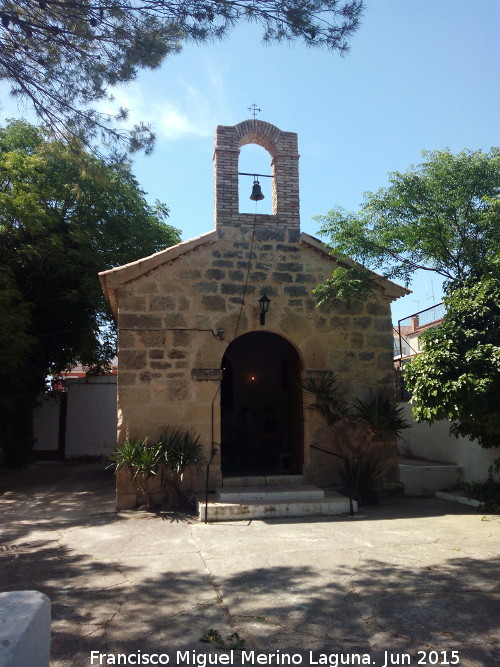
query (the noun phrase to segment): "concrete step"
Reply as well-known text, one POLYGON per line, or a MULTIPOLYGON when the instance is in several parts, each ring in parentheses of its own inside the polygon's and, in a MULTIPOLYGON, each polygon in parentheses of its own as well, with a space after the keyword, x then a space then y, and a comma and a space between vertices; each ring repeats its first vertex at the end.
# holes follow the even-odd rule
POLYGON ((216 499, 223 502, 240 503, 256 500, 261 500, 267 503, 276 500, 288 500, 292 501, 307 500, 320 500, 324 498, 324 491, 318 487, 310 485, 297 485, 285 486, 278 485, 274 486, 239 486, 218 488, 216 491, 216 499))
POLYGON ((461 483, 463 479, 463 467, 455 464, 430 461, 419 459, 401 458, 399 461, 400 481, 404 484, 406 495, 434 495, 436 491, 452 488, 461 483))
POLYGON ((270 476, 247 476, 225 477, 223 479, 223 487, 246 486, 258 487, 269 486, 283 486, 302 485, 304 481, 303 475, 274 475, 270 476))
MULTIPOLYGON (((297 500, 287 499, 267 501, 259 500, 249 500, 238 503, 219 501, 214 494, 210 496, 207 508, 207 522, 246 520, 264 518, 278 518, 310 516, 330 516, 350 513, 349 499, 333 491, 325 492, 325 497, 321 499, 297 500)), ((200 521, 205 521, 205 500, 201 495, 198 499, 198 514, 200 521)), ((353 505, 353 510, 357 512, 357 504, 354 500, 353 505)))

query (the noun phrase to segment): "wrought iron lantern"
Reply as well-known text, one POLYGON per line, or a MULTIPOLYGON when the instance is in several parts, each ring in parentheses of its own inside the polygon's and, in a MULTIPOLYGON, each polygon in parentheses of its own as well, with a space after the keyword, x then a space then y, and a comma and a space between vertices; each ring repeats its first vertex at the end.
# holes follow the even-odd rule
POLYGON ((260 305, 260 323, 261 325, 265 325, 265 316, 268 311, 270 303, 270 299, 268 298, 266 294, 264 294, 258 301, 260 305))

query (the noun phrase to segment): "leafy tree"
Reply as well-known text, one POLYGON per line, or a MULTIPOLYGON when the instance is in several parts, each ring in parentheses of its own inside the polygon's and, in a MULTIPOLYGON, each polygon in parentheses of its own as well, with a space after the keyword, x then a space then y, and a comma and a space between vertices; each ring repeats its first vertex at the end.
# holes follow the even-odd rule
MULTIPOLYGON (((92 106, 107 96, 106 87, 133 80, 141 68, 157 68, 168 54, 177 53, 185 41, 204 42, 225 37, 232 27, 245 20, 262 25, 264 41, 302 40, 309 46, 321 47, 344 53, 348 51, 348 40, 357 28, 363 8, 362 0, 201 0, 139 0, 133 3, 123 0, 81 0, 77 2, 66 0, 4 0, 0 13, 0 78, 10 82, 12 93, 29 101, 41 120, 65 136, 69 133, 93 139, 117 139, 124 138, 113 121, 127 116, 123 109, 116 118, 101 114, 92 106)), ((141 124, 129 136, 129 149, 136 150, 143 147, 151 151, 153 136, 148 126, 141 124)))
POLYGON ((0 444, 10 462, 26 459, 31 441, 31 412, 48 374, 64 370, 79 361, 91 369, 99 369, 114 356, 114 336, 111 317, 97 277, 99 271, 138 259, 179 241, 178 231, 164 223, 169 211, 163 204, 149 205, 126 163, 106 164, 84 151, 80 143, 74 140, 70 146, 47 138, 43 131, 18 120, 0 131, 0 411, 0 444))
POLYGON ((366 298, 374 288, 370 272, 349 260, 353 259, 388 278, 403 281, 407 286, 418 269, 434 272, 445 278, 445 286, 451 287, 471 276, 480 276, 489 270, 498 254, 500 245, 500 148, 493 148, 487 153, 465 150, 455 155, 446 150, 422 153, 426 161, 404 173, 396 172, 390 174, 390 186, 373 193, 366 193, 360 213, 350 213, 336 207, 326 215, 314 217, 321 225, 320 233, 329 237, 333 253, 341 258, 344 265, 338 268, 329 279, 315 289, 319 301, 366 298))
POLYGON ((417 420, 432 423, 436 420, 447 419, 452 422, 451 433, 477 439, 483 447, 500 447, 500 276, 497 272, 484 275, 479 281, 470 279, 464 285, 445 297, 446 316, 441 326, 430 329, 420 337, 424 351, 405 366, 404 376, 408 387, 412 393, 412 411, 417 420))
POLYGON ((484 447, 500 446, 500 339, 500 148, 493 148, 488 152, 465 150, 456 155, 446 151, 424 153, 425 162, 403 173, 395 172, 390 175, 390 186, 375 193, 367 193, 359 214, 355 214, 336 209, 316 218, 322 225, 322 233, 330 236, 333 253, 340 256, 342 264, 329 279, 315 289, 319 302, 366 298, 374 289, 371 272, 347 258, 352 258, 388 277, 409 283, 414 273, 420 269, 437 273, 444 278, 446 314, 443 323, 422 336, 423 352, 405 366, 405 379, 412 394, 413 415, 418 421, 451 420, 451 433, 477 438, 484 447))

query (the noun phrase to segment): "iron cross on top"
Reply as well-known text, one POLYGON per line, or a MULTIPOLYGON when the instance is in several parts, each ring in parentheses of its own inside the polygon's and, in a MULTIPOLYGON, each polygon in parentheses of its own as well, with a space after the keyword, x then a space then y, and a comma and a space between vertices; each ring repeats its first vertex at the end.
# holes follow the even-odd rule
POLYGON ((248 110, 253 113, 253 118, 255 121, 257 113, 262 111, 261 109, 257 107, 255 103, 253 103, 249 108, 248 106, 248 110))

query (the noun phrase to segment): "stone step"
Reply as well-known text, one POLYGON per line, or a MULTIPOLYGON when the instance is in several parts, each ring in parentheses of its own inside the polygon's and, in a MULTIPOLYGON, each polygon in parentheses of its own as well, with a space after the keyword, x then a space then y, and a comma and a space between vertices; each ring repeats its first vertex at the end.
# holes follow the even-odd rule
POLYGON ((246 486, 258 487, 271 486, 281 486, 302 485, 304 481, 303 475, 274 475, 270 476, 246 476, 224 477, 223 480, 223 487, 246 486))
POLYGON ((324 498, 324 491, 318 487, 310 485, 300 485, 282 486, 279 485, 275 486, 239 486, 218 488, 216 491, 216 497, 218 501, 233 503, 243 503, 249 501, 260 500, 266 503, 277 500, 287 500, 291 501, 308 500, 320 500, 324 498))
MULTIPOLYGON (((223 502, 216 499, 215 495, 209 496, 209 501, 207 507, 207 521, 211 522, 277 518, 315 516, 330 516, 344 514, 348 514, 350 510, 349 499, 333 491, 328 491, 323 499, 297 500, 275 500, 271 502, 264 502, 260 500, 250 500, 240 503, 223 502)), ((198 516, 200 521, 205 521, 205 499, 200 496, 197 501, 198 516)), ((353 500, 353 509, 357 512, 357 503, 353 500)))
POLYGON ((404 484, 406 495, 434 495, 436 491, 452 488, 462 482, 463 478, 463 467, 458 465, 417 459, 402 458, 399 462, 400 481, 404 484))

